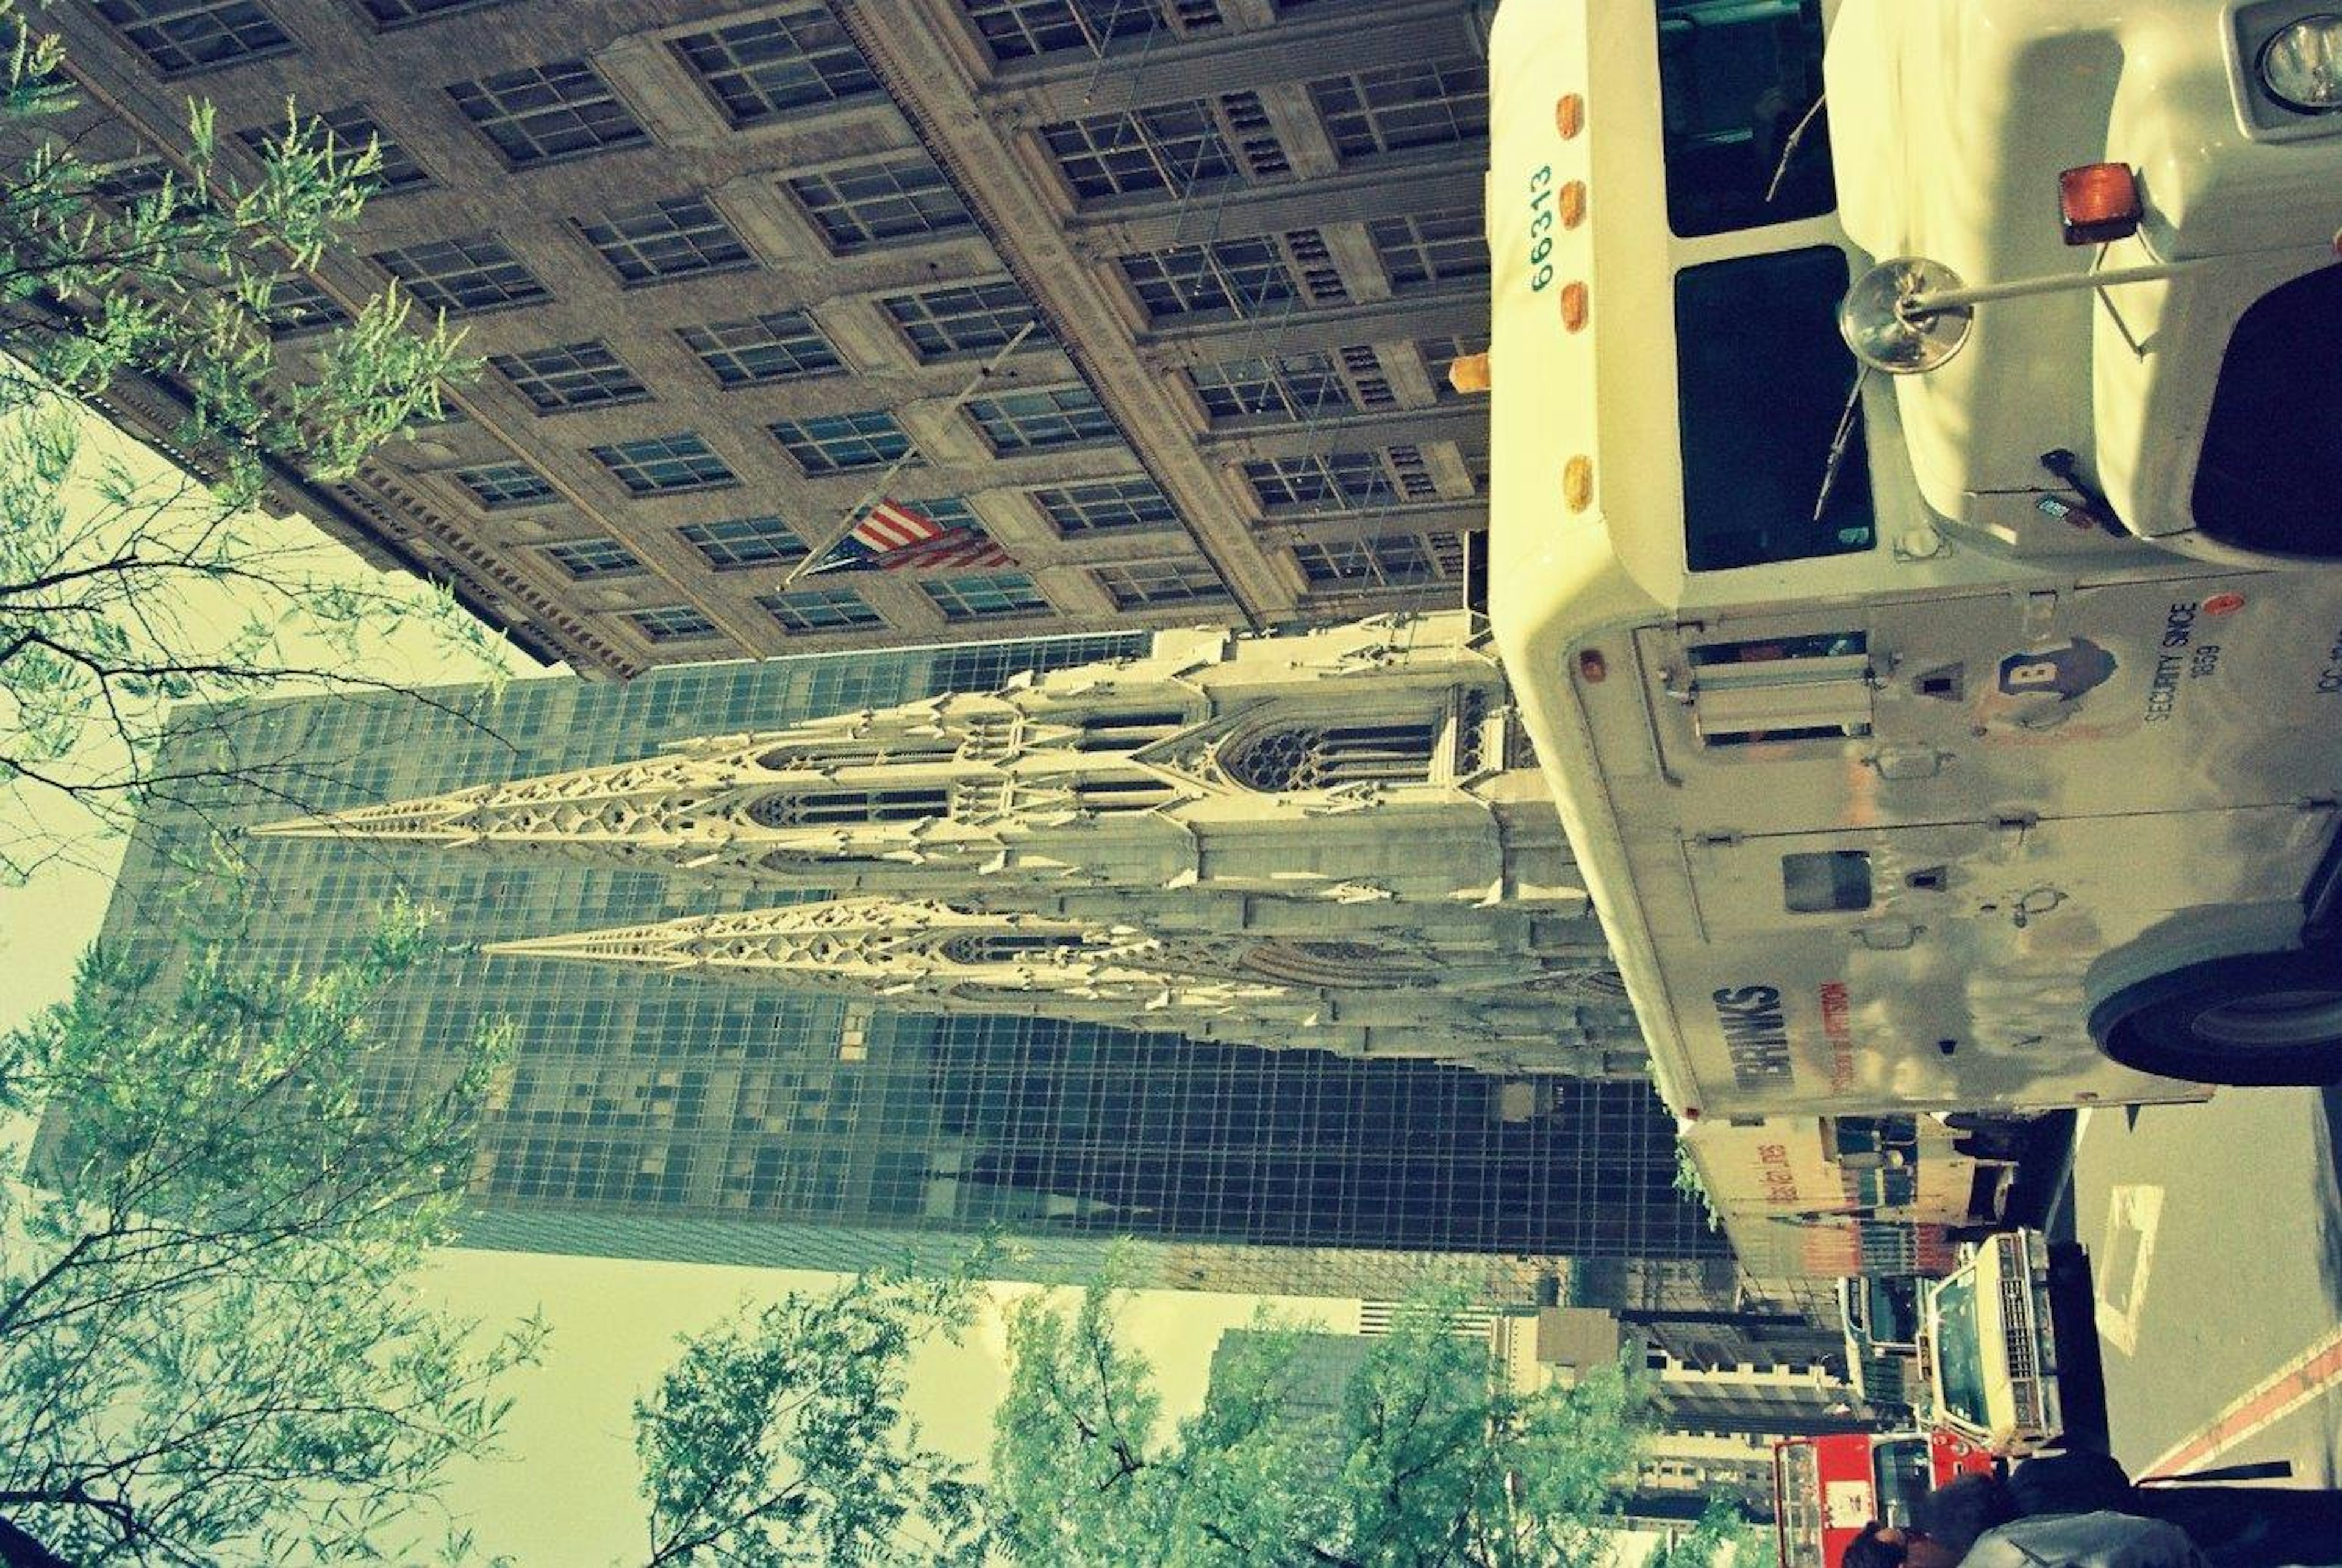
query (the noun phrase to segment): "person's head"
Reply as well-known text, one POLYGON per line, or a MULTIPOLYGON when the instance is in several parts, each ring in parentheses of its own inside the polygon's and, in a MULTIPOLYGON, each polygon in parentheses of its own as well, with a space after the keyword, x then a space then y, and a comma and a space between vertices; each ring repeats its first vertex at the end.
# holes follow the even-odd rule
POLYGON ((1842 1558, 1842 1568, 1957 1568, 1961 1553, 1946 1548, 1917 1529, 1888 1525, 1872 1520, 1848 1546, 1842 1558))

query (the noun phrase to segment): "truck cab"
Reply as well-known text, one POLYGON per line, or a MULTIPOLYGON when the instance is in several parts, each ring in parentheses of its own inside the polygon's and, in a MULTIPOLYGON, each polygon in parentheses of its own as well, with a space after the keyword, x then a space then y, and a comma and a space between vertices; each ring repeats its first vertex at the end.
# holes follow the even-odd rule
POLYGON ((2060 1436, 2065 1430, 2057 1339, 2051 1305, 2049 1243, 2040 1232, 2027 1229, 2001 1233, 1978 1244, 1950 1275, 1928 1286, 1925 1315, 1928 1419, 1997 1455, 2027 1454, 2060 1436))

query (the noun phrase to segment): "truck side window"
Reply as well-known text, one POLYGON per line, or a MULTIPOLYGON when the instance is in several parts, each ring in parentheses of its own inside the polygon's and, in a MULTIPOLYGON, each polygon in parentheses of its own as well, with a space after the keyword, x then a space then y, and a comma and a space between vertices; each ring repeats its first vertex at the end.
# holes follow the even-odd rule
POLYGON ((1666 195, 1670 226, 1678 236, 1703 235, 1813 216, 1832 210, 1835 200, 1826 117, 1817 113, 1789 153, 1788 139, 1821 98, 1824 32, 1819 0, 1661 0, 1657 11, 1666 195))
POLYGON ((1821 517, 1815 517, 1837 426, 1855 382, 1857 367, 1837 328, 1836 312, 1849 281, 1844 255, 1833 246, 1749 255, 1684 269, 1676 277, 1677 375, 1687 564, 1692 571, 1721 570, 1868 550, 1876 534, 1862 423, 1857 416, 1821 517))

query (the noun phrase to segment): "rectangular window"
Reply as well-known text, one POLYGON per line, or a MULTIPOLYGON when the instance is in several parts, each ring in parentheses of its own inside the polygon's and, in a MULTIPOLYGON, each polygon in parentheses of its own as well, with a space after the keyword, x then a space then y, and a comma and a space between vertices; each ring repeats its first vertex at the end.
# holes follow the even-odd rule
POLYGON ((272 334, 283 335, 304 333, 347 324, 352 319, 348 312, 315 280, 298 273, 275 278, 271 286, 269 300, 263 315, 272 334))
POLYGON ((1869 854, 1862 850, 1787 854, 1781 857, 1785 906, 1790 913, 1840 913, 1867 910, 1873 902, 1873 885, 1869 854))
POLYGON ((805 310, 785 310, 746 318, 679 329, 678 335, 726 387, 791 379, 842 370, 843 363, 833 345, 805 310))
POLYGON ((489 356, 489 363, 543 414, 628 403, 648 398, 648 389, 602 343, 596 341, 489 356))
POLYGON ((756 601, 789 633, 803 633, 881 627, 886 623, 854 590, 841 586, 822 586, 760 597, 756 601))
POLYGON ((110 23, 165 75, 176 75, 280 53, 294 47, 292 39, 256 0, 93 0, 94 10, 110 23))
POLYGON ((711 638, 718 634, 718 626, 703 614, 692 606, 676 605, 656 607, 631 612, 628 617, 652 643, 658 644, 711 638))
POLYGON ((1052 607, 1025 572, 1000 572, 924 581, 918 585, 947 620, 954 623, 1047 613, 1052 607))
POLYGON ((1351 411, 1351 396, 1330 355, 1316 352, 1266 358, 1246 358, 1192 368, 1186 374, 1208 415, 1216 420, 1263 417, 1302 422, 1351 411))
POLYGON ((1241 470, 1265 509, 1305 507, 1323 511, 1354 510, 1398 501, 1398 490, 1380 454, 1370 451, 1314 454, 1246 462, 1241 470))
POLYGON ((526 304, 550 298, 550 291, 503 243, 492 235, 484 234, 429 241, 375 254, 373 259, 405 286, 416 302, 425 307, 453 314, 526 304))
POLYGON ((1849 281, 1843 253, 1827 245, 1748 256, 1683 269, 1676 289, 1678 406, 1683 467, 1686 562, 1692 571, 1721 570, 1868 550, 1876 534, 1861 419, 1855 418, 1834 476, 1829 474, 1832 445, 1857 381, 1857 365, 1837 328, 1837 310, 1849 281))
MULTIPOLYGON (((315 141, 320 126, 328 134, 337 156, 355 155, 372 145, 378 150, 379 166, 366 182, 371 195, 391 195, 431 185, 430 175, 372 116, 364 105, 354 105, 303 119, 304 139, 315 141)), ((265 158, 284 141, 287 126, 282 122, 270 125, 250 127, 238 132, 238 137, 255 155, 265 158)))
POLYGON ((879 85, 846 34, 825 6, 816 6, 676 37, 674 49, 702 79, 737 127, 756 124, 787 112, 876 94, 879 85))
POLYGON ((553 498, 556 493, 547 479, 523 463, 508 462, 478 465, 454 471, 453 478, 469 491, 482 507, 492 510, 533 504, 553 498))
POLYGON ((555 544, 545 548, 545 553, 572 577, 580 580, 626 574, 642 569, 640 561, 616 541, 605 536, 555 544))
POLYGON ((1378 219, 1368 224, 1367 232, 1393 290, 1402 293, 1448 281, 1486 278, 1490 271, 1490 259, 1478 207, 1378 219))
POLYGON ((643 142, 647 135, 586 61, 574 58, 449 85, 445 90, 465 118, 517 168, 643 142))
POLYGON ((778 421, 767 427, 809 477, 883 466, 912 454, 912 443, 888 411, 882 409, 778 421))
POLYGON ((1433 382, 1438 401, 1448 402, 1473 394, 1457 392, 1450 383, 1450 369, 1456 361, 1488 352, 1491 339, 1485 333, 1454 336, 1417 339, 1416 346, 1433 382))
POLYGON ((736 476, 695 432, 687 431, 591 447, 589 452, 637 495, 724 486, 737 483, 736 476))
POLYGON ((1273 307, 1287 305, 1297 297, 1294 281, 1273 240, 1252 239, 1222 241, 1126 255, 1118 258, 1121 272, 1152 320, 1197 315, 1245 319, 1261 316, 1273 307))
POLYGON ((752 254, 705 196, 691 195, 666 198, 645 205, 605 211, 597 218, 578 220, 581 233, 626 285, 633 285, 756 264, 752 254))
POLYGON ((1678 236, 1702 235, 1814 216, 1832 210, 1835 197, 1826 111, 1816 113, 1791 147, 1790 136, 1821 104, 1824 28, 1820 0, 1787 0, 1756 7, 1712 0, 1659 0, 1657 23, 1666 190, 1670 226, 1678 236))
MULTIPOLYGON (((1162 0, 962 0, 963 5, 996 61, 1004 62, 1071 50, 1097 55, 1128 40, 1142 39, 1165 27, 1162 0)), ((1216 0, 1178 0, 1177 8, 1182 36, 1216 30, 1222 25, 1216 0)))
POLYGON ((504 0, 361 0, 367 13, 378 24, 386 28, 431 19, 437 16, 488 5, 502 4, 504 0))
POLYGON ((1446 532, 1422 535, 1408 534, 1334 542, 1306 542, 1294 545, 1294 556, 1312 587, 1373 590, 1415 588, 1439 582, 1461 580, 1466 554, 1462 535, 1446 532))
POLYGON ((939 169, 923 154, 900 155, 788 179, 785 183, 838 253, 848 253, 886 241, 954 233, 972 226, 974 221, 939 169))
POLYGON ((1032 490, 1029 494, 1061 535, 1173 526, 1180 522, 1177 510, 1151 478, 1137 476, 1032 490))
POLYGON ((726 570, 794 563, 807 554, 807 545, 780 516, 760 514, 682 527, 681 535, 701 552, 713 569, 726 570))
POLYGON ((969 400, 965 408, 997 454, 1060 446, 1085 442, 1115 439, 1120 434, 1112 418, 1086 386, 1076 385, 969 400))
POLYGON ((1309 90, 1336 149, 1345 163, 1416 147, 1448 145, 1486 137, 1488 124, 1486 66, 1476 60, 1452 59, 1320 78, 1309 83, 1309 90))
POLYGON ((880 302, 925 364, 996 353, 1024 332, 1022 345, 1026 348, 1047 347, 1054 340, 1046 327, 1037 326, 1036 308, 1018 285, 1006 277, 975 284, 955 285, 887 297, 880 302))
POLYGON ((89 186, 94 195, 118 206, 126 206, 162 189, 172 171, 161 157, 148 156, 128 160, 92 171, 89 186))
POLYGON ((1200 561, 1167 561, 1106 565, 1094 568, 1094 576, 1120 609, 1187 603, 1226 602, 1230 594, 1211 566, 1200 561))
POLYGON ((1040 133, 1077 199, 1086 201, 1145 193, 1183 196, 1235 176, 1239 170, 1206 104, 1199 99, 1141 108, 1103 113, 1042 126, 1040 133))

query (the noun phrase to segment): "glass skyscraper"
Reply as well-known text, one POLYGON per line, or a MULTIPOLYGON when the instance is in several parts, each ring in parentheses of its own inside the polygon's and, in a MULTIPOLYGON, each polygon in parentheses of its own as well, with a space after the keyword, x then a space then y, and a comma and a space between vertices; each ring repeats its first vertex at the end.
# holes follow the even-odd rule
MULTIPOLYGON (((389 1044, 381 1102, 390 1108, 496 1018, 514 1024, 516 1065, 485 1128, 472 1175, 474 1245, 853 1270, 915 1252, 940 1253, 988 1227, 1016 1239, 1004 1273, 1051 1277, 1086 1273, 1114 1237, 1131 1236, 1163 1283, 1298 1293, 1396 1295, 1421 1253, 1468 1257, 1492 1293, 1515 1299, 1574 1259, 1699 1261, 1721 1256, 1722 1243, 1673 1186, 1672 1126, 1644 1084, 1493 1076, 1435 1064, 1196 1044, 1176 1036, 1035 1017, 904 1015, 862 1001, 676 975, 482 954, 479 944, 543 933, 741 909, 788 896, 669 874, 326 839, 247 839, 262 896, 247 952, 258 962, 316 968, 345 955, 395 893, 446 913, 447 955, 400 983, 376 1024, 389 1044)), ((111 943, 152 946, 139 914, 172 874, 170 851, 213 829, 643 756, 693 737, 759 730, 944 691, 991 689, 1014 674, 1137 652, 1135 635, 812 657, 663 670, 621 686, 562 678, 436 690, 437 707, 393 697, 260 703, 191 742, 266 761, 297 799, 253 791, 212 804, 159 804, 132 844, 105 931, 111 943)))

